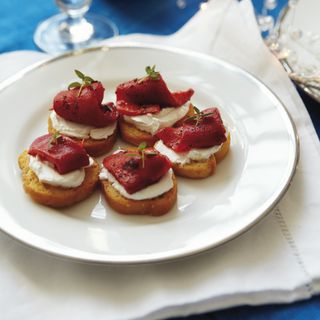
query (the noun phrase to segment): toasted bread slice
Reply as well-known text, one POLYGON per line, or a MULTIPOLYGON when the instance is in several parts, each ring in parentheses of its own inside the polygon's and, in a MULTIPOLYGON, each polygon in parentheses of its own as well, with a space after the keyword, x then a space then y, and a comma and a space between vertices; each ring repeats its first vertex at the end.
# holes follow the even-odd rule
POLYGON ((205 178, 214 174, 215 172, 217 163, 221 162, 227 154, 229 150, 230 146, 230 134, 228 134, 227 140, 223 144, 220 150, 210 157, 209 159, 200 161, 191 161, 190 163, 182 164, 177 163, 173 163, 173 169, 176 175, 177 175, 194 179, 198 179, 205 178))
MULTIPOLYGON (((117 138, 117 128, 114 133, 106 139, 102 139, 96 140, 91 138, 85 139, 80 139, 72 137, 69 137, 76 141, 81 142, 83 141, 83 146, 88 154, 91 156, 96 157, 103 155, 110 151, 115 143, 117 138)), ((53 128, 51 119, 49 117, 48 122, 48 132, 52 134, 58 133, 56 129, 54 128, 53 128)))
POLYGON ((227 139, 222 145, 219 151, 214 154, 215 158, 217 163, 221 162, 225 157, 229 151, 230 147, 230 142, 231 140, 230 133, 228 133, 227 139))
MULTIPOLYGON (((122 117, 119 122, 120 133, 123 140, 132 144, 138 147, 140 143, 145 142, 147 143, 147 146, 153 146, 158 139, 158 138, 150 133, 147 132, 139 129, 133 124, 126 122, 122 117)), ((174 124, 174 126, 175 126, 182 123, 187 117, 194 115, 194 111, 193 106, 190 102, 188 113, 181 119, 174 124)))
POLYGON ((95 162, 89 167, 85 168, 85 178, 83 182, 79 187, 73 188, 65 188, 51 185, 40 182, 37 176, 29 167, 29 159, 27 151, 24 151, 19 157, 18 162, 19 166, 22 171, 23 186, 26 193, 30 195, 33 200, 41 204, 52 207, 65 207, 70 206, 89 197, 96 187, 99 180, 99 165, 95 162))
POLYGON ((151 199, 141 200, 134 200, 123 197, 111 184, 108 180, 102 180, 101 183, 103 193, 109 205, 115 210, 120 213, 127 215, 142 215, 159 216, 163 215, 169 211, 174 205, 176 201, 177 197, 177 184, 175 176, 172 176, 173 182, 173 188, 161 195, 157 197, 151 199))
POLYGON ((119 121, 119 125, 120 133, 122 140, 136 146, 140 146, 140 143, 145 142, 149 148, 150 147, 154 145, 154 144, 158 139, 158 138, 145 131, 142 131, 132 124, 127 122, 122 118, 119 121))
POLYGON ((216 169, 216 162, 215 157, 213 154, 209 159, 200 161, 192 161, 189 163, 184 164, 174 163, 173 162, 172 167, 176 175, 189 178, 196 179, 200 179, 205 178, 214 174, 216 169))

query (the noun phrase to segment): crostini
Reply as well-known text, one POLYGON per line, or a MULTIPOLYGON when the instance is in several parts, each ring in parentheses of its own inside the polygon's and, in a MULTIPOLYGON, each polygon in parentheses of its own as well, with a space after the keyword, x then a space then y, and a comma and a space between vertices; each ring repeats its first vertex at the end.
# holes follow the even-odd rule
POLYGON ((221 118, 218 108, 209 108, 201 111, 194 106, 195 114, 188 118, 179 126, 172 128, 165 128, 158 131, 156 135, 159 139, 154 148, 169 158, 172 163, 173 169, 176 174, 180 176, 196 179, 203 178, 213 175, 216 169, 216 164, 224 159, 229 150, 230 144, 230 133, 228 133, 221 118))
POLYGON ((188 115, 192 110, 192 106, 189 101, 195 91, 192 88, 185 91, 174 92, 170 92, 160 73, 155 70, 155 66, 151 67, 147 66, 146 71, 147 75, 142 78, 132 80, 118 85, 116 91, 116 107, 120 115, 120 119, 119 123, 120 131, 123 140, 137 146, 142 142, 146 142, 148 146, 153 146, 158 137, 155 134, 159 129, 172 126, 177 122, 188 115))
POLYGON ((177 198, 177 183, 168 158, 160 154, 154 148, 146 148, 146 143, 141 143, 138 149, 117 151, 103 160, 103 166, 100 175, 100 179, 103 193, 109 205, 115 210, 120 213, 128 215, 140 215, 161 216, 168 212, 174 205, 177 198))
POLYGON ((29 149, 24 151, 19 157, 18 162, 19 166, 22 171, 23 186, 26 193, 30 195, 32 199, 41 204, 52 207, 64 207, 72 205, 89 197, 96 187, 99 180, 99 165, 90 157, 82 146, 71 139, 67 137, 55 134, 46 134, 34 140, 29 149))
POLYGON ((48 131, 53 134, 56 133, 66 135, 77 141, 83 141, 83 145, 90 156, 100 156, 110 151, 115 143, 117 136, 117 127, 118 113, 113 103, 102 103, 104 95, 104 88, 101 82, 97 81, 77 70, 75 70, 76 75, 81 79, 81 82, 74 82, 69 85, 68 90, 61 91, 54 97, 52 110, 50 113, 48 121, 48 131))

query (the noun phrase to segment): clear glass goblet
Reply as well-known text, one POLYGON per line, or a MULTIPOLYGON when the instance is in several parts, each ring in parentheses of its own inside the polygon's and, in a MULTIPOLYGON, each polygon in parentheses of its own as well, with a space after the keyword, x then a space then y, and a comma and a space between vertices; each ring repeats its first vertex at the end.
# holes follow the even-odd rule
POLYGON ((95 45, 100 41, 118 34, 118 30, 115 24, 106 18, 98 15, 87 13, 91 4, 92 0, 56 0, 55 2, 62 12, 40 23, 37 28, 34 35, 34 41, 39 48, 44 51, 53 54, 87 47, 95 45))

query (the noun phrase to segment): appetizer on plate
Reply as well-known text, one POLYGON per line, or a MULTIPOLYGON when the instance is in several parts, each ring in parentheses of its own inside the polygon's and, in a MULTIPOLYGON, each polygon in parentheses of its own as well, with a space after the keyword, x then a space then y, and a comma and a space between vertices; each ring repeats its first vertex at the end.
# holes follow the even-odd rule
POLYGON ((106 153, 112 149, 117 137, 117 125, 118 113, 113 103, 102 103, 104 95, 104 88, 101 82, 93 80, 91 77, 85 75, 76 69, 75 72, 82 82, 74 82, 69 85, 68 90, 61 91, 55 97, 53 103, 53 109, 50 113, 48 124, 48 129, 49 133, 59 133, 70 137, 78 141, 83 141, 83 145, 90 156, 98 156, 106 153))
POLYGON ((18 160, 19 166, 22 171, 23 186, 26 192, 37 202, 41 204, 53 207, 63 207, 71 205, 87 198, 94 190, 99 180, 99 165, 91 158, 88 155, 84 148, 78 143, 67 137, 56 134, 46 134, 34 140, 29 149, 25 151, 20 155, 18 160))
POLYGON ((155 144, 154 148, 169 158, 172 163, 174 172, 178 175, 191 178, 204 178, 214 174, 216 167, 216 163, 221 161, 225 157, 229 150, 230 142, 230 136, 225 127, 221 118, 218 108, 209 108, 201 111, 194 106, 195 115, 191 116, 184 121, 180 126, 172 128, 164 128, 158 131, 156 135, 160 140, 155 144))
POLYGON ((192 106, 189 101, 194 92, 192 88, 185 91, 174 92, 170 92, 160 73, 155 70, 155 66, 151 67, 146 67, 147 76, 129 81, 118 85, 116 92, 116 96, 117 100, 116 105, 117 109, 121 116, 120 123, 120 132, 123 140, 137 146, 142 142, 146 142, 148 146, 153 146, 157 138, 155 134, 157 130, 166 127, 170 127, 183 118, 190 112, 192 112, 192 106))
POLYGON ((146 143, 142 143, 137 149, 127 150, 119 150, 103 159, 103 167, 100 174, 100 178, 103 192, 106 199, 110 206, 117 211, 123 214, 132 215, 144 215, 159 216, 165 214, 172 208, 176 201, 177 197, 177 185, 174 173, 171 168, 171 164, 168 158, 162 155, 153 148, 146 148, 146 143))

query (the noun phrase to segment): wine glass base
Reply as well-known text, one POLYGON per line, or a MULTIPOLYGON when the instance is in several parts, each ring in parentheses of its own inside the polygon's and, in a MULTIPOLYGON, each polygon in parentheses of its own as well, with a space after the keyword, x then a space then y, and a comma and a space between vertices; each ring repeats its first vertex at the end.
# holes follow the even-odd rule
POLYGON ((52 17, 39 24, 36 30, 33 38, 35 43, 42 51, 53 54, 80 49, 96 45, 103 40, 119 34, 118 29, 114 23, 106 18, 98 15, 88 13, 84 16, 87 22, 92 25, 94 31, 92 35, 88 40, 73 42, 63 37, 60 30, 61 23, 65 21, 67 17, 65 14, 59 14, 52 17))

